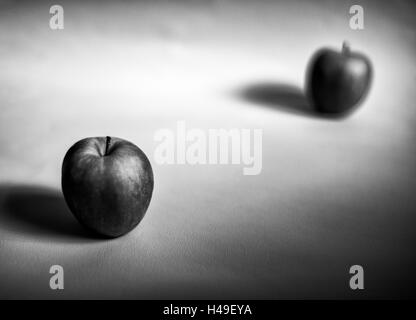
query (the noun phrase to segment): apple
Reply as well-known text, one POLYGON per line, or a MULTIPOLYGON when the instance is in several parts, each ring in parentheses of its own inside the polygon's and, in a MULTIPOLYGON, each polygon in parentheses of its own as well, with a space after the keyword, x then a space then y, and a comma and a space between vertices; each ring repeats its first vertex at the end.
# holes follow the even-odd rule
POLYGON ((372 79, 372 66, 370 60, 362 53, 351 51, 348 43, 344 42, 343 47, 341 52, 326 48, 318 50, 311 59, 308 70, 306 80, 306 93, 315 110, 322 113, 336 115, 342 115, 350 112, 363 101, 369 90, 372 79))
POLYGON ((144 216, 151 200, 154 183, 152 167, 144 152, 131 142, 118 138, 117 137, 92 137, 83 139, 75 143, 67 152, 64 158, 62 168, 62 189, 66 203, 78 221, 89 229, 103 236, 114 238, 126 234, 137 226, 144 216))

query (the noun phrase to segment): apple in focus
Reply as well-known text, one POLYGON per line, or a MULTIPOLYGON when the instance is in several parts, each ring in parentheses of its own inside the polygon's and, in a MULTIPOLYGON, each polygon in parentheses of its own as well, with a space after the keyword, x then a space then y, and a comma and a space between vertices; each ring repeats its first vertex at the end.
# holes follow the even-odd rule
POLYGON ((144 152, 131 142, 115 137, 92 137, 83 139, 75 143, 67 152, 64 158, 62 168, 62 189, 65 200, 71 211, 80 223, 89 229, 101 235, 112 238, 122 236, 136 227, 144 216, 151 200, 154 183, 152 167, 144 152))
POLYGON ((371 63, 368 57, 361 53, 352 51, 345 41, 341 52, 326 48, 317 51, 311 59, 306 77, 306 93, 311 103, 314 107, 316 111, 327 114, 342 115, 350 112, 363 101, 367 94, 371 84, 373 71, 371 63))

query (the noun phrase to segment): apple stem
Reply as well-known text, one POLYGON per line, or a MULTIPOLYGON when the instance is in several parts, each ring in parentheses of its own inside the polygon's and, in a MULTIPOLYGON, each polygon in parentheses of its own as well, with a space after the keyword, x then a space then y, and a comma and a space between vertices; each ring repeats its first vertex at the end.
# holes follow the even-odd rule
POLYGON ((342 52, 345 53, 349 53, 350 51, 350 46, 348 42, 346 41, 344 41, 342 47, 342 52))
POLYGON ((110 135, 109 137, 108 135, 106 138, 106 146, 104 156, 106 156, 108 152, 109 147, 111 139, 110 135))

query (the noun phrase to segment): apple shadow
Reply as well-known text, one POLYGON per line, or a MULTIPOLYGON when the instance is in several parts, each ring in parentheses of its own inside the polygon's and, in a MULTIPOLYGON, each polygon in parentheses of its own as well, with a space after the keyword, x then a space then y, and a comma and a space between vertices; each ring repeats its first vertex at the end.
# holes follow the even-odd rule
POLYGON ((339 114, 337 115, 318 112, 308 100, 304 90, 294 85, 275 82, 265 81, 247 85, 237 90, 237 97, 248 102, 275 110, 282 111, 293 114, 320 119, 331 119, 335 120, 343 118, 346 114, 339 114))
POLYGON ((38 239, 46 239, 50 241, 60 240, 70 242, 79 241, 83 241, 101 238, 83 227, 75 218, 69 210, 60 191, 46 187, 23 185, 4 185, 0 187, 0 229, 6 229, 12 232, 22 234, 38 239))
POLYGON ((309 116, 317 116, 316 112, 313 109, 308 102, 305 95, 301 89, 293 85, 269 82, 260 82, 258 83, 250 84, 245 86, 237 92, 237 95, 244 100, 253 103, 277 110, 281 110, 287 112, 309 116))

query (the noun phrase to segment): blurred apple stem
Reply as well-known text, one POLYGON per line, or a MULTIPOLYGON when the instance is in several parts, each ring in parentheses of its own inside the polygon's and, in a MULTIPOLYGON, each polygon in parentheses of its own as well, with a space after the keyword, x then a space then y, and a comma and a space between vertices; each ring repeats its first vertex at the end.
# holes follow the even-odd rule
POLYGON ((348 53, 350 52, 350 44, 346 41, 344 41, 342 45, 342 52, 347 54, 348 53))
POLYGON ((105 152, 104 156, 106 156, 108 152, 109 147, 111 139, 110 135, 109 137, 108 135, 106 138, 106 145, 105 152))

